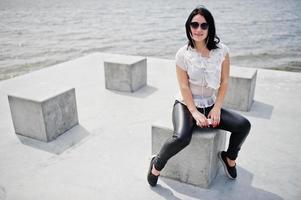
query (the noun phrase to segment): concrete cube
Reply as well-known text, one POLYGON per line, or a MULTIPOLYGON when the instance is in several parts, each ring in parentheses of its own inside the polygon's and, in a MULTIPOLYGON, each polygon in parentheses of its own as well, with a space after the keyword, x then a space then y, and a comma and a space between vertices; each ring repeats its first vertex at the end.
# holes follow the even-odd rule
POLYGON ((224 107, 244 111, 248 111, 250 110, 254 100, 254 96, 256 83, 257 71, 256 69, 246 68, 231 66, 230 71, 230 76, 229 85, 224 102, 224 107))
POLYGON ((76 103, 75 92, 75 88, 65 88, 42 85, 39 85, 18 91, 8 95, 9 104, 13 123, 16 133, 25 136, 42 141, 48 142, 54 139, 61 134, 78 124, 78 117, 76 103))
MULTIPOLYGON (((169 160, 164 168, 161 172, 161 176, 167 177, 200 187, 204 188, 208 188, 216 176, 219 167, 218 158, 218 152, 225 149, 225 144, 226 136, 225 131, 220 130, 216 129, 206 129, 196 128, 193 132, 191 143, 185 148, 169 160)), ((166 123, 157 123, 152 126, 152 154, 158 154, 165 141, 173 135, 173 130, 171 125, 166 125, 166 123)))
POLYGON ((112 59, 107 59, 104 61, 105 79, 105 85, 106 89, 115 90, 125 92, 133 92, 147 85, 147 62, 146 58, 137 56, 127 56, 121 55, 112 59))

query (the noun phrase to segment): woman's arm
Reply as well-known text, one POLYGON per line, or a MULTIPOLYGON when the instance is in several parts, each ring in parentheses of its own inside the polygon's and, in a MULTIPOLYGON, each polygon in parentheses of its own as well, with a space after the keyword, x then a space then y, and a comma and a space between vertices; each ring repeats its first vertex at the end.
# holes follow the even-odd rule
POLYGON ((213 124, 213 127, 216 127, 220 122, 220 111, 222 107, 223 102, 225 97, 228 86, 229 76, 230 67, 230 63, 229 54, 227 53, 224 60, 222 64, 221 77, 221 81, 220 86, 217 93, 217 96, 214 107, 213 108, 210 112, 208 116, 212 120, 213 124))
POLYGON ((182 69, 181 68, 177 66, 176 68, 176 72, 179 85, 182 96, 185 103, 190 112, 197 110, 193 100, 192 93, 189 84, 187 72, 182 69))
POLYGON ((221 80, 220 87, 219 87, 215 104, 214 108, 215 107, 221 109, 228 86, 229 76, 230 66, 229 55, 227 54, 222 64, 221 76, 221 80))
POLYGON ((185 103, 188 109, 197 123, 197 125, 203 127, 208 126, 208 123, 206 118, 203 114, 198 111, 194 103, 191 90, 189 84, 187 72, 179 67, 178 65, 176 68, 176 72, 179 85, 182 96, 185 103))

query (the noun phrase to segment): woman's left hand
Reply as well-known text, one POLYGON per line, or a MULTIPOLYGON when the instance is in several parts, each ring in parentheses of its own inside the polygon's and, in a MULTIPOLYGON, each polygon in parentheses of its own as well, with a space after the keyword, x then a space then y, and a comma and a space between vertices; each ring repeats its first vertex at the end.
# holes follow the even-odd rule
POLYGON ((208 118, 210 118, 212 122, 212 126, 215 127, 217 127, 220 123, 220 116, 221 110, 219 108, 213 107, 209 113, 208 116, 208 118))

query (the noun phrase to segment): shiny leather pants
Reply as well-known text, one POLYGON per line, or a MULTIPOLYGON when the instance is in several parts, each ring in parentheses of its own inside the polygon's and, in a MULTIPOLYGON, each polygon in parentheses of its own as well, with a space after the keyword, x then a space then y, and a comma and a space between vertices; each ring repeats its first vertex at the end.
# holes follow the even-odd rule
MULTIPOLYGON (((172 137, 166 141, 156 158, 154 164, 155 168, 160 171, 162 170, 169 159, 183 149, 189 144, 191 140, 194 127, 196 127, 196 122, 186 106, 180 102, 176 101, 173 108, 172 118, 174 129, 174 133, 172 137)), ((227 150, 227 157, 234 161, 237 157, 240 149, 250 130, 251 126, 250 122, 242 116, 236 113, 222 108, 221 110, 220 123, 216 128, 225 130, 231 132, 228 149, 227 150)), ((213 106, 204 109, 200 108, 197 109, 207 117, 209 113, 213 106)))

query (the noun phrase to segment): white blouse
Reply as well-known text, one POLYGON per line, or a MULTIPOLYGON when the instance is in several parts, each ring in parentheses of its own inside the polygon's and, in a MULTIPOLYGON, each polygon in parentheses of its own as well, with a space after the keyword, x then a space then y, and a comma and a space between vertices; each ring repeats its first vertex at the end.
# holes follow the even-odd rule
MULTIPOLYGON (((220 86, 221 72, 222 63, 226 55, 229 51, 228 47, 220 42, 217 49, 211 50, 208 57, 204 57, 199 54, 196 50, 191 47, 186 45, 180 48, 176 54, 175 59, 176 65, 182 69, 187 72, 191 91, 193 96, 194 102, 196 106, 202 108, 211 106, 215 103, 216 97, 216 92, 220 86)), ((176 99, 183 102, 183 99, 179 93, 176 99)))

